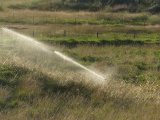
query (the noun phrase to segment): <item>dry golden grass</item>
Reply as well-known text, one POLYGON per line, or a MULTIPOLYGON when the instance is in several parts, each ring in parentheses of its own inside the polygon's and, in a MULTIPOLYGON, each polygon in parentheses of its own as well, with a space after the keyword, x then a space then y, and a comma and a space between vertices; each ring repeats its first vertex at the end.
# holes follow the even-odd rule
MULTIPOLYGON (((83 86, 88 86, 89 89, 96 89, 89 94, 90 99, 85 98, 80 88, 79 87, 75 88, 73 87, 75 93, 79 88, 79 95, 74 94, 70 96, 68 92, 71 92, 66 89, 66 92, 62 93, 59 88, 59 93, 54 93, 54 91, 46 91, 45 95, 41 96, 39 93, 44 93, 42 88, 44 84, 41 83, 38 79, 33 76, 37 74, 37 70, 28 76, 19 80, 23 83, 18 85, 18 89, 22 91, 26 91, 26 87, 29 95, 35 93, 33 98, 24 101, 19 98, 19 103, 17 107, 12 109, 8 109, 1 111, 0 118, 9 120, 14 119, 20 120, 25 118, 30 119, 49 119, 47 120, 56 119, 60 119, 64 120, 69 119, 74 119, 78 120, 85 119, 106 119, 111 120, 115 119, 118 120, 125 119, 130 120, 134 119, 139 120, 143 119, 150 120, 150 119, 154 120, 159 119, 159 95, 158 91, 149 91, 151 86, 148 88, 145 86, 139 87, 129 85, 122 82, 117 82, 113 80, 113 79, 106 84, 99 86, 94 87, 94 85, 88 83, 84 83, 83 86), (37 85, 42 87, 37 88, 37 85)), ((79 82, 81 79, 78 75, 74 77, 70 77, 70 81, 75 81, 76 78, 79 82)), ((55 81, 51 79, 51 84, 55 81)), ((63 86, 67 85, 67 83, 63 83, 63 86)))
MULTIPOLYGON (((63 61, 62 65, 58 63, 62 61, 58 59, 57 67, 54 63, 55 58, 43 52, 39 52, 28 45, 24 46, 20 43, 19 46, 11 46, 15 49, 22 48, 16 51, 6 52, 9 50, 10 46, 5 46, 6 50, 1 46, 0 51, 1 55, 5 53, 5 57, 0 56, 0 64, 6 63, 2 66, 13 66, 17 69, 20 69, 23 74, 18 75, 16 87, 0 86, 0 105, 2 105, 0 112, 0 119, 12 120, 14 119, 18 120, 27 119, 50 120, 54 119, 67 120, 88 120, 86 119, 102 120, 156 120, 160 119, 159 115, 160 109, 160 97, 159 88, 160 82, 159 81, 160 77, 159 73, 160 67, 159 50, 159 45, 152 44, 150 45, 129 45, 115 46, 109 45, 103 46, 79 45, 73 48, 69 48, 65 46, 58 45, 49 47, 63 52, 69 51, 71 53, 76 53, 79 57, 80 59, 72 57, 81 63, 96 71, 100 71, 107 78, 107 82, 102 84, 95 84, 93 77, 90 78, 88 74, 83 74, 86 72, 74 73, 77 68, 69 67, 72 65, 63 61), (86 62, 81 59, 80 58, 86 58, 86 56, 90 56, 100 58, 100 61, 90 62, 86 62), (134 83, 133 80, 142 81, 139 83, 134 83), (7 108, 3 108, 4 103, 6 103, 7 108), (23 48, 26 52, 22 52, 23 48)), ((64 28, 72 34, 95 34, 95 32, 99 31, 103 33, 108 32, 116 32, 127 31, 135 29, 141 29, 150 30, 151 32, 155 32, 159 31, 159 25, 155 26, 134 26, 128 25, 121 27, 115 27, 111 25, 71 25, 67 24, 63 25, 59 24, 45 24, 37 25, 14 23, 4 23, 0 23, 1 26, 12 28, 21 33, 31 36, 34 29, 35 31, 35 37, 37 38, 49 35, 59 34, 63 34, 64 28)), ((143 14, 102 13, 78 12, 50 12, 25 10, 15 11, 6 8, 5 11, 0 13, 0 18, 19 19, 33 22, 33 15, 34 17, 34 21, 39 21, 43 19, 52 18, 77 19, 89 19, 106 18, 106 16, 113 19, 130 19, 136 16, 140 16, 143 14)), ((6 7, 14 1, 5 1, 0 3, 6 7)), ((20 4, 24 1, 20 1, 13 4, 20 4)), ((26 5, 30 1, 26 1, 26 5)), ((1 41, 2 43, 2 38, 0 36, 1 41)))
POLYGON ((25 19, 30 20, 28 19, 32 20, 34 15, 35 19, 35 21, 40 19, 55 18, 55 17, 57 18, 72 19, 76 19, 74 18, 81 19, 95 19, 97 14, 98 13, 86 12, 69 12, 61 11, 57 12, 59 11, 55 12, 57 11, 53 12, 46 11, 30 10, 7 10, 9 11, 0 12, 0 16, 5 18, 8 17, 13 18, 13 13, 14 15, 14 19, 19 19, 17 18, 25 19))

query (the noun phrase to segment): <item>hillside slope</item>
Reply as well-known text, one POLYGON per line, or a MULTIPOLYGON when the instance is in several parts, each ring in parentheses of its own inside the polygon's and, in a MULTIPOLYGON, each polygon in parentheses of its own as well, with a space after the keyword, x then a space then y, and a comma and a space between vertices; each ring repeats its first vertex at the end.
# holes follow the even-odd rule
POLYGON ((151 99, 147 98, 148 97, 143 98, 144 94, 148 96, 147 94, 139 92, 138 88, 132 89, 135 87, 129 86, 128 87, 124 84, 120 83, 122 84, 112 82, 107 84, 103 86, 98 86, 90 85, 84 82, 74 82, 74 79, 71 79, 67 82, 61 80, 61 79, 54 76, 49 76, 36 70, 37 69, 32 70, 12 65, 5 65, 1 64, 0 69, 0 114, 0 118, 9 120, 14 119, 20 120, 25 119, 37 119, 42 120, 47 119, 49 120, 54 119, 73 120, 92 119, 99 120, 97 119, 119 120, 123 119, 130 120, 134 119, 139 120, 143 119, 148 120, 150 119, 155 120, 159 119, 159 104, 153 103, 151 99))

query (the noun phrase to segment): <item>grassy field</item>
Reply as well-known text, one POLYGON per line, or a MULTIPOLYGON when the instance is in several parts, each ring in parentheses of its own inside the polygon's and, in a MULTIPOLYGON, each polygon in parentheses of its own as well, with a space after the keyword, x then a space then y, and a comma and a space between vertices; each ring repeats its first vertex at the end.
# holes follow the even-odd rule
POLYGON ((31 10, 28 7, 38 0, 10 0, 4 1, 0 0, 0 27, 6 27, 13 30, 28 36, 33 37, 34 30, 34 38, 41 43, 35 46, 35 42, 29 42, 13 35, 5 34, 0 29, 0 119, 12 120, 14 119, 19 120, 26 119, 51 120, 55 119, 66 120, 120 120, 156 120, 160 119, 159 115, 160 109, 160 73, 160 35, 159 22, 160 16, 157 14, 153 15, 148 13, 130 13, 126 12, 114 13, 101 11, 97 12, 93 12, 81 11, 77 12, 69 11, 45 11, 31 10), (77 67, 69 63, 64 61, 57 57, 52 53, 55 49, 67 55, 88 68, 92 70, 96 71, 106 77, 107 81, 104 83, 97 84, 96 78, 77 67), (26 9, 24 6, 18 10, 12 8, 13 5, 26 5, 26 9), (43 51, 46 45, 51 52, 43 51), (64 36, 64 30, 66 30, 66 36, 64 36), (97 39, 97 32, 99 33, 97 39))
POLYGON ((35 35, 36 39, 46 41, 57 43, 65 44, 66 40, 72 42, 72 44, 77 43, 88 43, 87 41, 94 43, 101 44, 107 43, 120 44, 119 41, 123 41, 122 43, 126 44, 135 42, 142 43, 159 43, 159 19, 160 19, 159 15, 152 15, 148 13, 139 13, 135 14, 125 13, 115 13, 93 12, 95 13, 89 12, 61 12, 63 11, 55 12, 31 10, 9 10, 11 9, 0 12, 0 16, 1 26, 5 27, 4 26, 12 28, 27 35, 32 36, 33 31, 35 31, 35 35), (147 16, 147 20, 144 23, 143 19, 147 16), (64 37, 64 30, 66 30, 66 37, 64 37), (99 35, 97 40, 97 31, 99 35), (124 39, 125 41, 127 43, 124 43, 124 39), (135 33, 135 38, 134 36, 135 33))
MULTIPOLYGON (((86 79, 81 75, 70 72, 63 71, 47 72, 45 68, 41 66, 43 56, 39 57, 35 65, 27 63, 23 63, 24 59, 19 60, 13 59, 8 60, 4 65, 2 60, 1 63, 1 71, 0 73, 1 77, 0 81, 1 85, 1 99, 0 97, 1 105, 1 119, 77 119, 103 119, 116 120, 125 119, 129 120, 136 119, 134 120, 147 119, 159 119, 159 70, 159 46, 134 46, 130 45, 117 47, 113 46, 106 46, 102 47, 86 45, 70 49, 62 46, 63 52, 74 58, 78 61, 92 69, 95 68, 103 74, 110 74, 107 78, 107 82, 96 86, 92 81, 86 83, 86 79)), ((47 57, 47 62, 50 58, 47 57)))

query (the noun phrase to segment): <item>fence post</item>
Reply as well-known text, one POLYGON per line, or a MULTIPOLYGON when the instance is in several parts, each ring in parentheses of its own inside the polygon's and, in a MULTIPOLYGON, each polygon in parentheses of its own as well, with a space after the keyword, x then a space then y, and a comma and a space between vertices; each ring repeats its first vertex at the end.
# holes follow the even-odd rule
POLYGON ((76 23, 76 17, 75 19, 75 25, 76 23))
POLYGON ((136 36, 136 32, 134 30, 134 40, 136 36))
POLYGON ((66 37, 66 30, 64 30, 64 37, 66 37))
POLYGON ((99 37, 99 33, 97 31, 97 39, 99 37))

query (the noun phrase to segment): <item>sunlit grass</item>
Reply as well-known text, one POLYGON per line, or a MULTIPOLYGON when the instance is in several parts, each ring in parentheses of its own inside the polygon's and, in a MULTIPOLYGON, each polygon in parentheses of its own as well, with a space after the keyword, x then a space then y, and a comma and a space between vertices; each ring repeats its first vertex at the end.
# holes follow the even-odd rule
POLYGON ((72 58, 81 63, 94 70, 100 71, 106 78, 106 83, 97 84, 94 78, 87 73, 66 62, 47 52, 43 51, 44 45, 40 44, 36 46, 35 42, 31 40, 30 41, 2 32, 1 33, 1 46, 0 50, 1 54, 0 61, 1 65, 0 70, 0 83, 2 87, 0 87, 0 94, 1 118, 14 119, 75 119, 120 119, 157 119, 159 118, 159 78, 159 45, 123 45, 119 46, 109 45, 100 46, 92 45, 78 45, 77 47, 69 48, 64 46, 46 47, 50 50, 54 49, 58 49, 72 58), (9 115, 6 113, 12 113, 9 115))
POLYGON ((159 23, 159 15, 153 15, 146 13, 131 14, 129 13, 122 13, 86 12, 63 12, 54 12, 31 10, 13 10, 7 7, 11 5, 25 4, 29 7, 33 0, 14 0, 0 0, 0 5, 4 9, 0 13, 1 27, 8 27, 26 35, 31 36, 35 32, 35 38, 39 41, 43 41, 51 47, 41 45, 35 46, 34 42, 28 42, 11 35, 3 34, 0 30, 0 119, 14 119, 18 120, 27 119, 49 119, 80 120, 84 119, 105 120, 156 120, 160 119, 159 113, 160 111, 160 96, 159 92, 160 78, 160 45, 155 43, 159 43, 159 25, 152 26, 159 23), (78 62, 106 77, 106 82, 102 84, 98 82, 92 75, 59 58, 52 54, 43 51, 44 46, 48 48, 52 53, 55 49, 69 56, 78 62), (144 23, 141 18, 148 16, 148 20, 144 23), (67 30, 67 36, 64 38, 64 30, 67 30), (134 41, 140 41, 145 44, 137 43, 135 45, 134 41), (136 30, 136 38, 133 37, 136 30), (97 32, 99 32, 99 38, 97 38, 97 32), (133 20, 138 20, 138 22, 132 21, 133 20))

